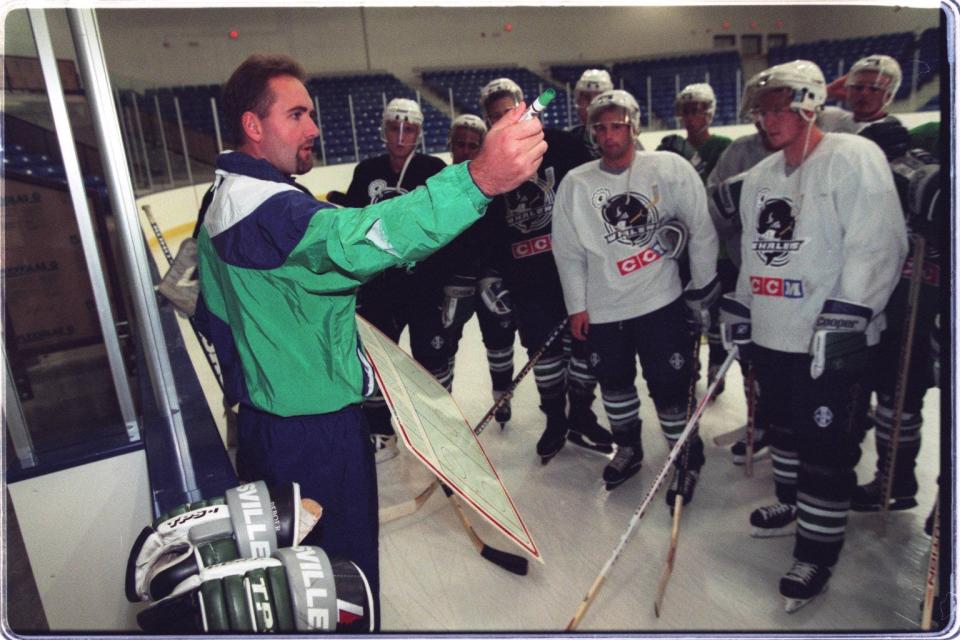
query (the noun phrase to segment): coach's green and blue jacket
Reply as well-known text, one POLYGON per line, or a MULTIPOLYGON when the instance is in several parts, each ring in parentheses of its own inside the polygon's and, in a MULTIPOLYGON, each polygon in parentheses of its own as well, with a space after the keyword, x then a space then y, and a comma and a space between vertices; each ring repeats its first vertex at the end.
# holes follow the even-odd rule
POLYGON ((446 168, 409 194, 360 209, 339 209, 315 199, 267 161, 234 151, 218 157, 213 197, 198 236, 200 291, 196 320, 200 329, 214 344, 222 372, 228 402, 243 402, 274 415, 286 416, 327 413, 361 401, 373 383, 360 349, 354 315, 356 287, 380 271, 397 263, 421 260, 454 238, 482 215, 490 201, 475 185, 464 163, 446 168))

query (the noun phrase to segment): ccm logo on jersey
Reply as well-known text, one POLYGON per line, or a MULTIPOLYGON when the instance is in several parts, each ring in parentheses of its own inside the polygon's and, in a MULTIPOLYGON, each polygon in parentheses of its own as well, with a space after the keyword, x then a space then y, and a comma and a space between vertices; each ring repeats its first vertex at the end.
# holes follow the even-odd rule
POLYGON ((543 253, 550 252, 552 248, 552 243, 550 234, 540 236, 515 243, 511 246, 514 259, 520 259, 543 253))
POLYGON ((651 247, 643 250, 633 256, 617 262, 617 265, 620 275, 625 276, 638 270, 661 259, 662 255, 651 247))
POLYGON ((764 277, 750 276, 751 291, 755 295, 792 298, 803 298, 803 290, 802 281, 798 280, 778 278, 774 277, 764 277))

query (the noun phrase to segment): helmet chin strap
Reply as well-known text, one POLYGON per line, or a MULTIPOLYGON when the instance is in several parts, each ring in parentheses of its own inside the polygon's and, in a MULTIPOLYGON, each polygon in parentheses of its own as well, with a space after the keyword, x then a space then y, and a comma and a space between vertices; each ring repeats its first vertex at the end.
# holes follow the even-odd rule
MULTIPOLYGON (((409 154, 405 160, 402 168, 395 188, 399 191, 402 187, 402 182, 408 167, 414 155, 416 155, 416 151, 412 150, 409 154)), ((401 128, 401 134, 402 132, 402 126, 401 128)))
POLYGON ((801 116, 807 123, 806 131, 804 137, 804 142, 800 162, 797 172, 797 188, 794 199, 795 204, 791 209, 791 217, 797 218, 802 208, 804 194, 801 190, 803 166, 807 157, 812 130, 815 122, 815 113, 811 114, 811 118, 807 118, 804 111, 800 111, 801 116))

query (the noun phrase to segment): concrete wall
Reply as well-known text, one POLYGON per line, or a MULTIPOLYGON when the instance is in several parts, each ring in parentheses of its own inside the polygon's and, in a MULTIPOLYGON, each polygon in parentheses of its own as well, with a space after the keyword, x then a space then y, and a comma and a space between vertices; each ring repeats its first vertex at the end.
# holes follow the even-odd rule
MULTIPOLYGON (((643 6, 414 7, 128 9, 97 9, 97 14, 113 81, 125 88, 223 82, 241 59, 256 51, 286 52, 302 62, 310 74, 371 70, 386 70, 409 82, 417 68, 518 64, 537 70, 552 62, 605 61, 711 49, 715 34, 786 33, 791 43, 901 31, 919 31, 938 24, 938 10, 876 6, 798 6, 778 4, 745 6, 643 6), (240 32, 237 40, 229 39, 231 29, 240 32)), ((35 55, 24 10, 9 12, 5 22, 5 46, 8 54, 35 55)), ((48 15, 58 57, 73 57, 63 10, 49 10, 48 15)))

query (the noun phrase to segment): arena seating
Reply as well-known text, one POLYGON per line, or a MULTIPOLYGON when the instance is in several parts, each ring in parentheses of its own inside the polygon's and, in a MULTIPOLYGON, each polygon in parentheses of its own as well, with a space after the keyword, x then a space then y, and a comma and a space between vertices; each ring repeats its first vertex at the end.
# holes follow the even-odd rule
POLYGON ((422 72, 421 76, 425 84, 440 97, 445 100, 449 100, 449 91, 453 89, 453 102, 458 113, 469 113, 480 115, 479 97, 480 91, 491 80, 502 77, 507 77, 514 81, 521 87, 526 101, 531 103, 545 88, 552 87, 557 90, 558 95, 550 105, 542 118, 546 127, 563 128, 569 125, 566 90, 523 67, 504 67, 467 69, 431 70, 422 72))

